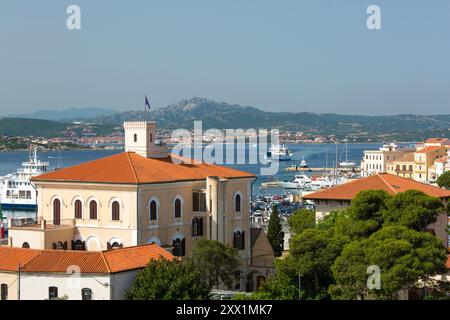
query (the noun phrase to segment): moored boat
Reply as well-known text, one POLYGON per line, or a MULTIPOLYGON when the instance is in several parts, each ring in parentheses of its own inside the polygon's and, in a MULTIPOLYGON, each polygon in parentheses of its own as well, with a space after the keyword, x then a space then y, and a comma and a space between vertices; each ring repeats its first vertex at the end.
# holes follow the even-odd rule
POLYGON ((29 160, 22 163, 22 166, 14 173, 9 174, 3 177, 0 181, 1 188, 0 193, 0 204, 3 210, 35 210, 37 205, 36 200, 36 191, 31 184, 30 179, 35 176, 42 174, 48 170, 49 163, 39 160, 37 156, 37 148, 30 150, 29 160))
POLYGON ((273 144, 267 153, 267 158, 269 158, 273 160, 276 159, 279 161, 291 161, 293 153, 292 152, 289 148, 284 145, 277 144, 273 144))

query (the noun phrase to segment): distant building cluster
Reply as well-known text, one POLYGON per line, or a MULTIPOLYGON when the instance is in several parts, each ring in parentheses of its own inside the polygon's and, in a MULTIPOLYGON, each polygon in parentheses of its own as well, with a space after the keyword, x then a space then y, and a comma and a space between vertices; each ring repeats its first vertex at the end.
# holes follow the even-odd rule
POLYGON ((435 182, 439 176, 445 172, 450 170, 450 140, 446 138, 431 138, 420 144, 415 145, 413 148, 400 148, 394 143, 385 145, 377 150, 366 150, 361 161, 361 175, 365 177, 376 174, 383 173, 388 173, 420 182, 431 183, 435 182))

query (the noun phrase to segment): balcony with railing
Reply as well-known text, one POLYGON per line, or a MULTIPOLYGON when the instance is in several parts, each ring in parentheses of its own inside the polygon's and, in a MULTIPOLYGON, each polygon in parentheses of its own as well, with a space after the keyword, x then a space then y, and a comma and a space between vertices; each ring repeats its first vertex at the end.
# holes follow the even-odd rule
POLYGON ((19 229, 40 230, 49 230, 74 227, 75 225, 75 219, 61 219, 57 221, 46 220, 41 217, 36 220, 31 218, 13 219, 9 219, 8 222, 9 230, 19 229))
POLYGON ((62 219, 58 221, 45 220, 41 218, 35 219, 8 219, 8 236, 11 246, 22 247, 26 244, 28 248, 41 249, 51 249, 59 246, 59 242, 66 247, 65 243, 70 243, 74 238, 76 230, 75 221, 74 219, 62 219))

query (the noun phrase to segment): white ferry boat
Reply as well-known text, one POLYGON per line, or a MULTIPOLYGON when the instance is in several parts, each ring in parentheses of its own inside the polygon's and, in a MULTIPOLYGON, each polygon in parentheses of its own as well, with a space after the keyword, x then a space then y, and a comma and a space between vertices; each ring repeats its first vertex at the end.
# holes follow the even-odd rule
POLYGON ((12 173, 5 176, 0 180, 0 204, 2 209, 11 210, 35 210, 37 205, 36 200, 36 191, 29 181, 34 176, 40 175, 48 170, 49 163, 47 162, 40 161, 37 156, 37 148, 32 151, 30 150, 29 160, 22 163, 22 167, 17 169, 16 173, 12 173))
POLYGON ((305 187, 305 185, 311 182, 311 179, 306 175, 295 175, 294 179, 291 181, 284 181, 279 183, 279 186, 284 189, 301 189, 305 187))
POLYGON ((284 145, 277 144, 273 144, 267 153, 267 157, 272 159, 278 159, 278 161, 290 161, 292 160, 292 156, 293 154, 291 150, 284 145))

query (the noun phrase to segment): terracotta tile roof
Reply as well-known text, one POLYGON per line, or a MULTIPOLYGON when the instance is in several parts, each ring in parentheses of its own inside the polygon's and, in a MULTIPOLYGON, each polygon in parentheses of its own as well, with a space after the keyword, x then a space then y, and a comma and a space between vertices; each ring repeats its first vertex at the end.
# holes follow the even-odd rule
POLYGON ((174 260, 174 256, 164 249, 155 244, 148 245, 131 247, 115 250, 113 250, 102 252, 111 273, 141 268, 146 266, 151 260, 155 259, 159 259, 161 256, 170 261, 174 260))
POLYGON ((118 154, 47 173, 33 178, 32 181, 50 181, 81 182, 131 184, 140 184, 170 182, 202 180, 209 176, 218 176, 224 178, 237 178, 256 177, 252 174, 223 166, 204 164, 176 164, 172 162, 172 155, 165 158, 146 158, 135 153, 131 152, 124 152, 118 154))
POLYGON ((446 264, 447 269, 450 269, 450 255, 447 255, 447 259, 446 264))
POLYGON ((42 253, 30 261, 24 266, 23 271, 28 272, 62 273, 67 273, 71 266, 75 266, 79 269, 81 273, 110 273, 104 260, 101 252, 73 251, 51 250, 44 250, 42 253))
POLYGON ((31 260, 40 254, 41 254, 42 250, 25 249, 6 246, 0 246, 0 270, 7 271, 17 271, 20 263, 21 267, 28 263, 31 260))
POLYGON ((425 143, 440 143, 447 142, 448 139, 446 138, 430 138, 426 140, 425 143))
POLYGON ((383 173, 363 178, 343 184, 334 187, 309 194, 304 196, 304 199, 317 200, 351 200, 361 191, 365 190, 380 189, 385 191, 392 195, 409 190, 414 189, 421 191, 431 196, 442 198, 450 198, 450 190, 443 189, 433 186, 415 181, 411 179, 403 178, 395 175, 383 173))
POLYGON ((445 148, 442 146, 429 146, 424 148, 423 148, 418 151, 415 152, 417 153, 427 153, 439 150, 445 148))
POLYGON ((16 271, 20 261, 23 272, 42 273, 66 273, 71 270, 70 267, 76 266, 81 273, 115 273, 143 268, 153 259, 157 259, 162 256, 169 260, 173 260, 174 256, 162 248, 155 244, 130 247, 101 252, 73 251, 51 250, 34 250, 0 246, 0 270, 12 271, 16 271))

